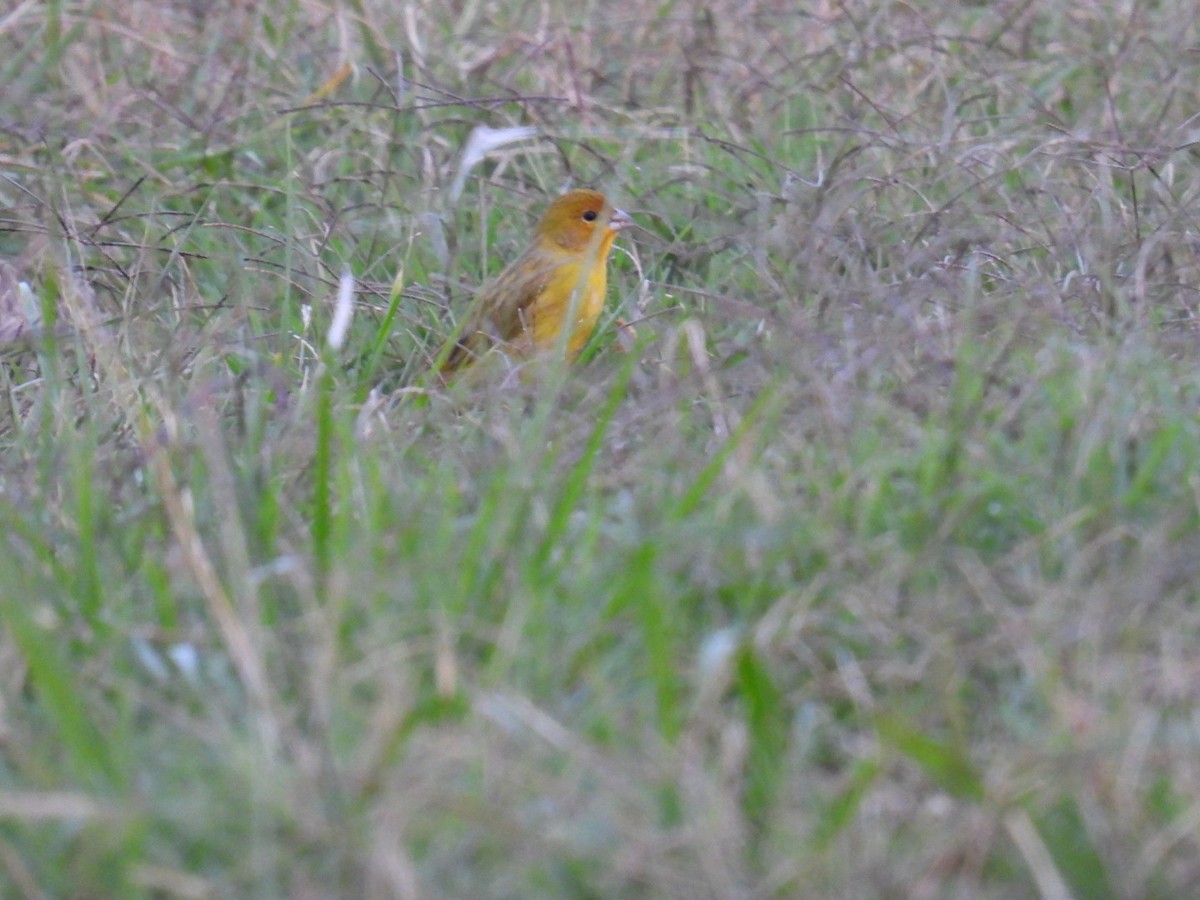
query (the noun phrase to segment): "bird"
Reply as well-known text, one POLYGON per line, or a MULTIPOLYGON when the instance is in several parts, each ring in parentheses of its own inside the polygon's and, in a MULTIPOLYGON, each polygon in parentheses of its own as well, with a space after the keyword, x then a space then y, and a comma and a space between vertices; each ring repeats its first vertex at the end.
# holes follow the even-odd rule
POLYGON ((629 214, 617 208, 599 191, 577 188, 558 197, 547 206, 529 247, 492 280, 481 287, 463 326, 439 369, 443 377, 472 363, 497 344, 506 352, 523 358, 559 347, 566 329, 565 350, 568 361, 576 359, 594 330, 603 307, 607 284, 607 261, 617 233, 635 224, 629 214))

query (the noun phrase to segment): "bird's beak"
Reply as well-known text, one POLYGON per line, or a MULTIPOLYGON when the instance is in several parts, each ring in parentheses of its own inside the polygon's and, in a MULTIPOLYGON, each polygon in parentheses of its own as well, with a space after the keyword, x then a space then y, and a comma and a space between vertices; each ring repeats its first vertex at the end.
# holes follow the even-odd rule
POLYGON ((616 231, 631 227, 635 224, 631 216, 621 209, 614 209, 609 221, 609 228, 616 231))

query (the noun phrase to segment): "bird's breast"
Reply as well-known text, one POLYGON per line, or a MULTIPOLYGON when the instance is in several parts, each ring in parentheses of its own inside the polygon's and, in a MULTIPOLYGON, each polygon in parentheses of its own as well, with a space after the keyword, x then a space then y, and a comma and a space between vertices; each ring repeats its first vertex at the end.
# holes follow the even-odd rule
POLYGON ((573 357, 579 353, 590 337, 602 311, 606 288, 606 272, 602 262, 587 266, 578 261, 567 261, 558 267, 533 305, 532 318, 534 344, 540 350, 553 348, 560 337, 573 310, 574 318, 568 343, 568 355, 573 357))

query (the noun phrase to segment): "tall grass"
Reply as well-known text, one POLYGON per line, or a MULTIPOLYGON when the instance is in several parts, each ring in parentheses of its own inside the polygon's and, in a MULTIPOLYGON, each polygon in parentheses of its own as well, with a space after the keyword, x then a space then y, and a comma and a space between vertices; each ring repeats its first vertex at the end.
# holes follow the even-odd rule
POLYGON ((4 297, 0 381, 0 893, 18 897, 1183 897, 1198 882, 1196 722, 1200 560, 1195 111, 1200 96, 1195 17, 1173 4, 943 5, 712 3, 541 5, 268 2, 221 5, 27 1, 0 16, 0 253, 26 283, 38 312, 4 297), (641 225, 614 257, 608 325, 578 366, 437 381, 428 370, 480 281, 519 251, 546 199, 573 185, 601 186, 641 225), (464 170, 463 147, 482 125, 538 129, 464 170), (342 269, 355 274, 355 314, 344 342, 328 342, 342 269), (617 315, 637 330, 630 353, 617 338, 617 315))

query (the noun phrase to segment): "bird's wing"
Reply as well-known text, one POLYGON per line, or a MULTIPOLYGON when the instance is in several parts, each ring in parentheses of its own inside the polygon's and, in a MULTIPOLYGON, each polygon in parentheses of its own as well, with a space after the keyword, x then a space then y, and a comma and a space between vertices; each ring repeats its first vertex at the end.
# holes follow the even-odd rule
POLYGON ((564 263, 562 257, 541 246, 533 246, 481 290, 477 308, 481 326, 493 332, 493 336, 504 341, 517 341, 532 327, 528 317, 532 307, 546 289, 554 274, 564 263))
POLYGON ((528 317, 532 308, 564 260, 550 249, 535 245, 527 250, 495 278, 481 286, 458 339, 442 367, 443 371, 450 371, 458 368, 485 351, 487 347, 497 342, 517 342, 533 329, 528 317))

